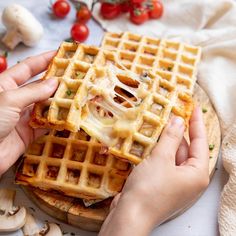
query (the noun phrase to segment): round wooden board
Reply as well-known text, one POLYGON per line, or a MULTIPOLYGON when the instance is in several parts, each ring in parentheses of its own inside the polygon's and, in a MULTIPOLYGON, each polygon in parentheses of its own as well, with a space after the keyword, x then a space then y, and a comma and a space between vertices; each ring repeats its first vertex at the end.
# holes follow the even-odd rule
MULTIPOLYGON (((67 223, 88 231, 99 231, 102 224, 109 211, 109 207, 112 199, 108 199, 101 202, 93 205, 87 208, 83 206, 82 200, 64 196, 57 193, 45 192, 41 190, 28 187, 23 187, 27 195, 44 211, 53 217, 54 217, 67 223)), ((219 153, 221 141, 221 134, 219 122, 218 118, 214 109, 207 95, 199 85, 196 84, 194 94, 194 102, 207 112, 204 113, 204 119, 207 131, 209 144, 214 145, 214 149, 210 152, 209 175, 212 177, 215 170, 217 160, 219 153)), ((198 196, 189 206, 184 209, 182 209, 173 217, 171 219, 182 213, 187 209, 193 205, 194 203, 200 196, 198 196)))

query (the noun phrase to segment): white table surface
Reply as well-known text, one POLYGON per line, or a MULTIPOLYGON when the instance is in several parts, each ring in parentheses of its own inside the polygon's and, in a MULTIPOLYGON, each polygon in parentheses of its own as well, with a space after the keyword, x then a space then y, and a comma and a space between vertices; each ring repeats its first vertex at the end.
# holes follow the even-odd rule
MULTIPOLYGON (((164 224, 153 231, 152 236, 162 235, 167 236, 214 236, 219 235, 217 221, 217 214, 219 205, 220 193, 227 179, 227 175, 223 169, 221 161, 218 161, 217 169, 214 175, 211 183, 208 188, 198 201, 188 210, 185 213, 171 221, 164 224)), ((5 6, 12 3, 16 3, 21 4, 29 9, 39 20, 43 24, 45 33, 43 38, 37 46, 33 48, 28 48, 22 45, 18 46, 15 50, 9 53, 8 61, 10 66, 27 57, 33 55, 49 50, 58 48, 60 42, 69 37, 70 28, 74 21, 75 17, 74 8, 68 17, 62 20, 56 19, 49 14, 48 5, 49 7, 49 0, 42 0, 38 1, 34 0, 23 0, 19 1, 9 0, 0 0, 0 15, 5 6)), ((14 174, 11 168, 3 177, 0 181, 0 188, 6 187, 16 189, 16 204, 26 206, 27 208, 32 207, 37 211, 33 212, 29 209, 37 218, 40 223, 46 220, 55 222, 57 221, 46 214, 37 207, 28 199, 20 188, 20 187, 13 184, 14 174)), ((90 44, 99 45, 103 34, 102 30, 96 23, 91 20, 88 25, 90 30, 90 36, 86 43, 90 44)), ((68 236, 72 232, 79 236, 91 236, 96 234, 83 231, 59 222, 64 232, 68 232, 68 236)), ((0 20, 0 38, 5 30, 0 20)), ((21 231, 10 234, 0 234, 1 235, 23 235, 21 231)), ((0 42, 0 53, 6 50, 0 42)))

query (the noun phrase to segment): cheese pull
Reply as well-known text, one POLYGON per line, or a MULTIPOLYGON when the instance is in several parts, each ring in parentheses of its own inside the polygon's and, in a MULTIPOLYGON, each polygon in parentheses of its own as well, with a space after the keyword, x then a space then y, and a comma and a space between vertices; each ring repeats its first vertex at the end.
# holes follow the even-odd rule
POLYGON ((116 122, 113 127, 113 131, 116 137, 117 136, 121 138, 125 138, 131 135, 135 132, 135 122, 133 121, 123 120, 120 120, 116 121, 116 122))

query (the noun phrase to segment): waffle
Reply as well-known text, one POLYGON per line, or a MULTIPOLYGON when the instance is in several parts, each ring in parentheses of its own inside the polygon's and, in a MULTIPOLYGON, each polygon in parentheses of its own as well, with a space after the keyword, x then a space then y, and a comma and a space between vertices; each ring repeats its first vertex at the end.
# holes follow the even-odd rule
MULTIPOLYGON (((60 82, 57 92, 49 99, 43 102, 37 103, 34 107, 30 124, 33 128, 46 127, 54 128, 60 130, 66 129, 76 133, 80 126, 81 108, 78 104, 78 99, 74 99, 79 96, 83 96, 84 91, 83 82, 89 70, 92 66, 104 66, 112 64, 123 69, 129 68, 136 73, 144 75, 148 71, 149 67, 132 62, 133 64, 131 69, 130 53, 123 50, 118 54, 121 56, 126 57, 126 59, 118 58, 116 54, 93 46, 89 46, 82 44, 71 43, 63 42, 60 47, 56 56, 50 65, 43 79, 47 79, 51 77, 57 77, 60 82)), ((182 116, 187 122, 191 113, 191 96, 185 93, 180 92, 171 111, 176 115, 182 116)), ((155 73, 159 76, 161 76, 160 84, 158 93, 162 94, 168 98, 170 94, 170 87, 176 86, 173 81, 175 77, 172 72, 168 72, 156 69, 155 73)), ((114 34, 106 34, 102 46, 104 48, 110 48, 108 44, 110 38, 114 37, 114 34)), ((185 78, 180 80, 185 83, 185 78)), ((193 89, 193 83, 190 88, 193 89)), ((164 63, 169 66, 168 62, 164 63)))
POLYGON ((51 130, 50 133, 39 138, 29 146, 18 169, 16 177, 16 183, 20 184, 33 186, 45 190, 55 190, 68 196, 69 196, 87 199, 104 199, 114 195, 120 192, 127 177, 131 170, 132 166, 128 162, 124 162, 118 159, 113 155, 108 153, 106 148, 101 144, 81 130, 80 132, 74 133, 67 131, 61 131, 51 130))
POLYGON ((103 55, 99 48, 75 43, 63 42, 58 51, 56 56, 51 63, 43 79, 54 77, 58 78, 60 83, 56 93, 52 95, 52 97, 45 101, 35 104, 30 125, 35 128, 40 127, 47 127, 54 128, 58 130, 69 130, 73 132, 77 132, 79 128, 78 125, 81 112, 80 107, 76 105, 75 100, 76 94, 83 93, 82 87, 83 81, 91 66, 98 64, 103 60, 103 55))
MULTIPOLYGON (((173 112, 177 115, 183 116, 184 112, 190 106, 185 102, 189 103, 193 94, 194 85, 196 81, 197 68, 201 55, 201 48, 183 43, 164 39, 153 38, 139 35, 128 32, 120 33, 121 34, 107 32, 104 37, 100 48, 114 52, 117 60, 126 68, 138 74, 151 70, 178 90, 178 99, 173 107, 173 112)), ((161 87, 159 93, 166 95, 168 92, 165 87, 161 87)), ((189 112, 187 112, 184 118, 188 119, 189 112)))
MULTIPOLYGON (((157 70, 151 70, 144 66, 138 65, 133 69, 127 65, 132 63, 121 60, 120 55, 129 58, 129 53, 122 51, 118 54, 111 50, 107 50, 104 42, 101 48, 72 43, 62 43, 44 78, 45 79, 55 76, 59 78, 60 82, 59 86, 55 94, 49 99, 35 105, 30 123, 32 127, 48 127, 60 130, 67 129, 71 131, 76 131, 82 128, 91 136, 96 138, 109 148, 109 152, 120 158, 131 162, 137 164, 143 159, 148 157, 162 130, 172 113, 183 117, 187 122, 191 114, 192 108, 192 100, 191 95, 186 92, 181 92, 176 89, 176 85, 173 81, 176 76, 173 75, 169 80, 160 75, 157 70)), ((115 38, 106 34, 104 41, 106 43, 108 37, 115 38)), ((170 75, 172 72, 161 71, 170 75)))
MULTIPOLYGON (((149 156, 153 147, 156 143, 164 126, 167 122, 171 114, 172 108, 175 103, 177 96, 173 87, 166 83, 166 86, 169 90, 169 94, 168 99, 158 93, 162 80, 157 76, 148 73, 142 76, 139 76, 131 72, 124 71, 117 69, 111 71, 108 66, 107 73, 102 76, 96 76, 96 81, 87 84, 91 86, 86 104, 83 108, 84 117, 81 122, 81 126, 87 133, 96 138, 108 147, 109 152, 123 159, 131 162, 137 164, 143 159, 149 156), (110 84, 106 88, 104 84, 110 84), (110 78, 108 73, 111 73, 110 78)), ((102 72, 104 72, 103 67, 102 72)))
POLYGON ((50 128, 54 128, 58 130, 69 130, 76 133, 80 127, 82 113, 81 108, 81 101, 87 94, 87 89, 84 81, 92 80, 94 76, 100 76, 103 72, 102 65, 109 63, 119 67, 119 64, 109 58, 114 55, 104 54, 100 48, 93 46, 89 46, 82 44, 63 42, 58 50, 57 54, 51 63, 43 79, 54 77, 58 78, 59 84, 57 91, 46 101, 37 103, 34 107, 31 120, 30 125, 35 128, 45 127, 50 128), (100 69, 97 68, 101 65, 100 69))

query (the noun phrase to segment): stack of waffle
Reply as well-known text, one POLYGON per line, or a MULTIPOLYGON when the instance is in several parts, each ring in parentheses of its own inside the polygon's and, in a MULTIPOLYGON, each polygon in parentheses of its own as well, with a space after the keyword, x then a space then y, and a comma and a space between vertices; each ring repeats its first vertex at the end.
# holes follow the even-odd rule
POLYGON ((120 192, 133 166, 149 156, 163 129, 172 114, 182 116, 188 124, 193 105, 192 98, 194 85, 196 81, 196 68, 199 61, 201 52, 200 48, 168 40, 164 40, 142 36, 127 32, 122 34, 106 33, 100 48, 81 44, 63 42, 48 69, 43 79, 57 77, 60 82, 57 90, 53 96, 45 101, 35 104, 30 125, 35 128, 51 128, 50 132, 30 145, 17 172, 16 183, 33 186, 46 190, 56 190, 66 195, 84 199, 84 202, 101 200, 115 195, 120 192))

